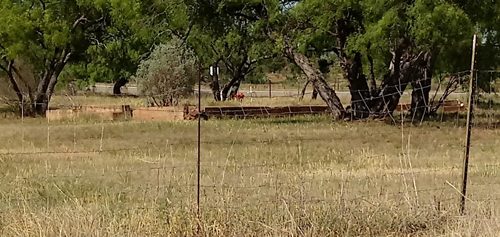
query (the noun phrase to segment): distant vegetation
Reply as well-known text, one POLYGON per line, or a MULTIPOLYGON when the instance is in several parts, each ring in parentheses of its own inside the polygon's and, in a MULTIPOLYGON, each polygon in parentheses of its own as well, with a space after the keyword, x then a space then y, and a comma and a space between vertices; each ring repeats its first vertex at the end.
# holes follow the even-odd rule
MULTIPOLYGON (((115 83, 114 94, 120 94, 120 88, 127 83, 157 46, 179 38, 183 45, 191 50, 207 76, 209 66, 220 66, 222 75, 210 82, 216 100, 226 100, 239 89, 242 82, 263 83, 267 81, 266 74, 273 72, 286 72, 299 75, 311 84, 337 117, 361 118, 390 116, 400 98, 395 92, 411 89, 413 93, 411 114, 422 118, 429 114, 429 94, 432 78, 439 73, 469 70, 472 33, 479 34, 478 69, 499 69, 500 3, 483 4, 477 1, 434 1, 430 0, 402 1, 275 0, 267 1, 197 1, 170 0, 162 1, 109 0, 97 1, 65 1, 61 2, 0 0, 0 75, 3 89, 2 98, 24 107, 27 114, 43 115, 58 83, 70 83, 82 87, 98 82, 115 83), (325 77, 335 67, 351 90, 352 99, 348 106, 340 102, 325 77)), ((483 90, 488 87, 487 79, 480 77, 479 85, 483 90)))
POLYGON ((148 98, 149 104, 155 106, 173 106, 178 105, 180 99, 188 97, 192 94, 193 88, 197 78, 197 66, 196 59, 191 50, 185 47, 180 39, 174 39, 166 44, 162 44, 156 47, 151 54, 146 60, 142 61, 137 72, 137 75, 133 77, 137 84, 141 93, 148 98))

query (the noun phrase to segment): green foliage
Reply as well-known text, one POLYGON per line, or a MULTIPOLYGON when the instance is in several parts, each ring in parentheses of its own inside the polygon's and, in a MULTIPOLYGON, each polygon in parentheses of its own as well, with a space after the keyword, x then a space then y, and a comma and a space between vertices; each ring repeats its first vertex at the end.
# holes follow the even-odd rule
POLYGON ((186 48, 182 41, 178 38, 174 38, 166 44, 158 45, 146 60, 142 61, 134 79, 137 83, 142 94, 146 96, 150 99, 150 104, 157 106, 168 106, 177 105, 180 99, 185 97, 191 95, 196 80, 197 66, 196 58, 194 54, 190 49, 186 48))
POLYGON ((81 64, 77 64, 69 65, 64 69, 59 77, 59 81, 57 85, 57 90, 66 90, 67 86, 74 83, 78 89, 82 90, 90 86, 95 84, 95 81, 92 81, 88 76, 88 70, 85 64, 79 63, 81 64))
POLYGON ((70 77, 86 81, 90 83, 99 82, 114 82, 120 79, 128 79, 136 73, 139 63, 149 55, 153 49, 155 45, 168 41, 173 35, 179 35, 189 27, 186 5, 181 0, 159 1, 140 1, 131 0, 127 1, 110 1, 111 9, 109 16, 109 25, 100 33, 99 37, 95 37, 91 39, 92 45, 82 54, 80 59, 77 63, 79 68, 85 67, 85 70, 75 70, 71 68, 65 72, 70 77))
POLYGON ((71 51, 75 58, 80 53, 84 52, 90 44, 89 39, 97 34, 101 25, 99 20, 106 14, 110 7, 110 2, 106 1, 62 1, 57 4, 45 3, 38 1, 24 1, 20 2, 5 0, 1 0, 0 5, 0 43, 2 46, 2 55, 9 59, 23 58, 31 63, 39 70, 45 68, 45 63, 52 58, 59 56, 59 51, 66 49, 71 51), (87 27, 79 27, 84 25, 87 27))
MULTIPOLYGON (((499 3, 492 4, 479 4, 472 1, 446 1, 418 0, 414 1, 374 0, 357 1, 351 0, 304 0, 296 4, 291 10, 288 20, 290 29, 286 32, 302 52, 310 53, 311 49, 317 54, 325 56, 325 52, 330 52, 341 49, 345 46, 347 55, 360 51, 364 55, 370 54, 375 60, 375 70, 380 77, 389 67, 391 53, 403 39, 410 40, 412 52, 427 51, 434 53, 435 72, 452 71, 459 71, 467 69, 470 63, 470 48, 473 31, 479 31, 483 37, 483 44, 498 44, 500 25, 499 3), (485 13, 479 15, 477 11, 485 13)), ((332 53, 326 56, 333 57, 332 53)), ((492 47, 487 47, 490 52, 492 47)))
POLYGON ((66 81, 77 79, 89 84, 96 82, 112 82, 122 78, 129 78, 135 74, 141 61, 148 57, 155 45, 167 42, 174 36, 183 39, 205 68, 217 61, 223 62, 223 73, 229 77, 234 76, 242 65, 249 68, 242 74, 251 78, 260 78, 263 74, 286 67, 287 63, 277 63, 270 67, 268 57, 282 55, 285 39, 290 40, 297 49, 314 59, 334 60, 339 56, 334 50, 342 49, 347 57, 358 51, 365 56, 369 54, 374 58, 376 75, 380 78, 387 71, 392 53, 401 39, 410 39, 413 51, 431 51, 435 56, 435 72, 467 70, 470 63, 470 45, 473 31, 480 35, 478 65, 480 69, 499 69, 500 55, 500 1, 494 1, 487 4, 475 1, 455 0, 444 1, 424 0, 407 1, 403 0, 284 0, 166 0, 162 1, 144 0, 74 0, 57 2, 0 0, 0 65, 6 66, 10 60, 22 59, 33 66, 34 74, 40 77, 47 71, 51 61, 69 58, 70 67, 63 67, 62 78, 66 81))
POLYGON ((43 1, 22 1, 0 0, 0 69, 7 71, 11 70, 10 83, 18 85, 13 87, 19 100, 33 101, 34 111, 39 114, 44 114, 61 74, 66 81, 76 78, 80 78, 87 82, 98 81, 110 81, 110 78, 130 76, 139 63, 140 53, 150 51, 144 48, 143 39, 149 38, 149 35, 140 34, 141 1, 135 0, 74 0, 49 2, 43 1), (33 86, 27 86, 22 77, 17 71, 18 61, 22 61, 31 66, 37 85, 33 86))
POLYGON ((114 7, 110 14, 112 18, 112 24, 108 26, 99 39, 95 39, 93 43, 85 53, 81 62, 86 68, 85 73, 79 73, 75 72, 73 76, 81 80, 92 82, 113 82, 121 78, 126 79, 130 78, 136 71, 139 63, 148 56, 154 45, 159 43, 169 36, 165 37, 159 37, 164 35, 167 30, 166 23, 149 17, 153 13, 161 10, 157 10, 151 1, 119 1, 111 3, 114 7))
POLYGON ((267 79, 265 74, 263 73, 253 73, 253 74, 248 76, 245 80, 246 83, 253 84, 264 84, 268 83, 268 79, 267 79))
POLYGON ((222 1, 194 1, 189 12, 191 20, 195 23, 190 35, 189 40, 205 68, 217 62, 221 62, 223 78, 228 77, 232 79, 251 77, 251 82, 256 78, 262 78, 265 67, 260 67, 266 61, 276 55, 274 44, 272 40, 261 29, 267 20, 266 15, 266 10, 262 1, 258 0, 247 1, 233 0, 226 0, 222 1))

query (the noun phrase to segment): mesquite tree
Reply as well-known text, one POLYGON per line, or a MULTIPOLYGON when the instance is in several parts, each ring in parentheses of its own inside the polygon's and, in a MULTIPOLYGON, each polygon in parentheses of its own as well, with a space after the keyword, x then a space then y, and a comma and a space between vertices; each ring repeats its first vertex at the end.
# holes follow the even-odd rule
POLYGON ((113 95, 121 95, 121 88, 129 82, 130 77, 136 73, 139 63, 148 57, 156 45, 166 42, 171 39, 171 36, 180 33, 176 31, 178 25, 186 26, 185 13, 185 5, 183 5, 181 0, 156 1, 150 0, 144 0, 139 2, 135 1, 127 3, 127 1, 121 2, 128 8, 118 12, 113 12, 111 24, 108 24, 105 31, 101 32, 100 37, 93 39, 92 44, 78 62, 75 63, 65 70, 65 74, 72 78, 87 81, 87 85, 97 82, 113 83, 113 95))
POLYGON ((274 49, 273 43, 263 32, 259 31, 259 25, 265 22, 267 11, 264 4, 259 1, 239 1, 226 0, 222 1, 201 1, 193 5, 190 16, 197 30, 192 31, 190 36, 191 40, 199 42, 196 48, 197 54, 204 54, 207 65, 223 66, 224 71, 222 75, 227 75, 230 79, 223 85, 216 77, 211 84, 215 100, 226 100, 232 98, 237 92, 241 84, 245 79, 249 75, 261 64, 267 60, 276 56, 274 49))
MULTIPOLYGON (((412 100, 411 115, 415 118, 423 118, 429 115, 429 95, 433 75, 437 72, 450 71, 460 69, 467 70, 470 51, 470 39, 475 27, 483 32, 482 36, 485 42, 498 42, 498 17, 488 17, 496 23, 491 24, 470 10, 471 4, 464 2, 422 0, 410 1, 393 1, 367 0, 363 1, 313 0, 291 1, 270 1, 253 3, 264 5, 259 9, 265 9, 264 13, 245 18, 259 23, 255 29, 259 29, 275 42, 276 48, 281 48, 284 55, 299 67, 337 117, 348 116, 352 118, 380 117, 391 116, 406 88, 412 88, 412 100), (333 54, 349 84, 351 96, 351 104, 345 112, 335 93, 324 80, 315 59, 333 54)), ((498 8, 497 3, 493 8, 498 8)))
POLYGON ((450 54, 457 51, 467 52, 468 43, 472 34, 472 25, 468 16, 459 6, 442 1, 419 0, 415 1, 369 1, 306 0, 298 2, 292 10, 294 18, 299 22, 299 33, 295 36, 304 48, 311 48, 318 54, 332 53, 336 56, 345 79, 349 82, 351 96, 350 115, 354 118, 364 118, 370 116, 384 117, 392 114, 406 88, 412 86, 412 115, 419 117, 428 115, 429 94, 433 73, 438 70, 455 69, 458 63, 445 65, 441 62, 449 59, 450 54))
POLYGON ((108 26, 113 23, 113 18, 116 14, 123 15, 134 9, 135 2, 111 0, 101 1, 22 1, 0 0, 0 70, 4 72, 19 105, 23 107, 25 114, 44 115, 52 96, 61 73, 69 63, 81 61, 83 55, 89 46, 99 41, 108 26), (34 79, 34 86, 27 82, 21 69, 27 70, 29 68, 34 79), (22 68, 21 65, 30 65, 22 68))

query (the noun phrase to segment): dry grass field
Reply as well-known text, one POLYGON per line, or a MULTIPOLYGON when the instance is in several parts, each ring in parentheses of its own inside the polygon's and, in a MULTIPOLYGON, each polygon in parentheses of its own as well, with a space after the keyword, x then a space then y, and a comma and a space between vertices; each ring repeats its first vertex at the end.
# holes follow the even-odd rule
MULTIPOLYGON (((380 121, 358 122, 333 122, 329 117, 306 117, 254 120, 209 120, 202 123, 201 204, 200 217, 196 210, 196 121, 158 123, 110 122, 87 120, 54 122, 43 119, 0 119, 0 236, 496 236, 500 235, 500 129, 479 124, 496 124, 499 118, 495 116, 481 118, 473 131, 467 214, 460 217, 458 210, 465 128, 463 118, 459 116, 458 123, 452 116, 444 122, 432 121, 416 126, 405 123, 395 125, 380 121)), ((74 99, 73 103, 102 104, 141 104, 140 99, 87 97, 74 99)), ((54 103, 70 103, 63 97, 58 97, 54 103)), ((286 104, 288 100, 265 103, 286 104)))

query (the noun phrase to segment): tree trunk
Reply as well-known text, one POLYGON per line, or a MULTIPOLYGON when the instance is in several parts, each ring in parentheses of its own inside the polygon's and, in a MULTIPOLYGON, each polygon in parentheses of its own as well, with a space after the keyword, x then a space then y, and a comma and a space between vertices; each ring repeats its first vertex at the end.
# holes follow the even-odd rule
POLYGON ((242 73, 236 72, 230 82, 225 85, 222 90, 221 95, 223 101, 225 101, 234 97, 239 90, 240 85, 244 78, 244 76, 240 74, 242 73))
POLYGON ((59 76, 63 69, 66 64, 65 60, 53 64, 53 66, 47 69, 43 75, 43 76, 39 83, 35 97, 34 105, 34 109, 35 115, 44 116, 49 106, 49 103, 52 96, 59 76))
POLYGON ((317 100, 318 95, 318 91, 314 88, 313 87, 312 95, 311 99, 313 100, 317 100))
POLYGON ((372 97, 376 97, 379 93, 379 92, 377 88, 376 78, 374 70, 374 62, 373 58, 369 52, 367 56, 370 68, 370 94, 372 97))
POLYGON ((373 107, 373 116, 381 118, 389 116, 392 116, 396 108, 403 93, 407 86, 407 78, 402 76, 403 66, 401 65, 405 65, 403 57, 404 50, 406 50, 408 45, 407 41, 403 40, 393 53, 393 57, 390 64, 388 73, 384 77, 379 94, 374 102, 373 107))
POLYGON ((372 105, 371 96, 366 77, 363 73, 361 53, 357 52, 352 59, 345 57, 341 60, 341 66, 344 73, 344 77, 348 80, 351 97, 351 111, 348 111, 351 113, 351 117, 356 119, 360 119, 369 117, 371 111, 370 109, 372 105))
POLYGON ((321 97, 327 104, 333 116, 337 119, 342 119, 345 114, 345 110, 339 98, 331 87, 326 82, 322 73, 316 68, 312 64, 308 58, 304 55, 295 51, 293 48, 287 45, 286 49, 286 53, 294 62, 298 66, 299 66, 308 79, 310 80, 314 87, 318 92, 321 97))
POLYGON ((210 85, 214 98, 215 101, 221 101, 222 99, 220 86, 219 79, 219 75, 217 70, 218 66, 217 62, 214 66, 214 73, 212 77, 212 81, 210 84, 210 85))
MULTIPOLYGON (((303 100, 304 96, 305 96, 306 92, 308 86, 311 82, 308 80, 304 86, 301 92, 300 96, 300 100, 303 100)), ((311 99, 313 100, 317 100, 318 95, 318 91, 314 88, 313 89, 311 99)))
POLYGON ((60 62, 56 67, 55 71, 50 80, 46 92, 48 99, 49 102, 54 92, 55 86, 57 82, 58 78, 62 71, 66 63, 64 62, 60 62))
MULTIPOLYGON (((407 83, 402 83, 392 81, 394 80, 387 79, 388 81, 383 83, 380 93, 380 97, 377 98, 373 107, 374 108, 373 115, 379 118, 390 116, 393 114, 396 109, 402 95, 407 86, 407 83)), ((393 78, 398 76, 391 74, 385 76, 385 78, 393 78)))
POLYGON ((47 109, 48 105, 48 98, 47 93, 46 95, 48 85, 52 76, 54 72, 52 67, 51 67, 47 69, 46 70, 38 83, 38 86, 36 92, 34 101, 32 101, 33 105, 33 110, 35 114, 33 115, 44 115, 47 109))
POLYGON ((380 94, 374 107, 376 112, 375 115, 378 117, 382 117, 391 116, 399 103, 400 99, 408 85, 420 82, 416 85, 417 91, 412 94, 415 96, 414 102, 416 107, 417 105, 423 103, 428 103, 429 99, 430 84, 430 80, 423 80, 424 76, 424 71, 422 68, 426 61, 423 51, 416 55, 405 48, 406 52, 403 54, 403 50, 397 50, 394 54, 389 73, 385 76, 380 94))
POLYGON ((124 86, 129 82, 126 78, 121 77, 114 83, 113 88, 113 95, 120 95, 122 94, 121 89, 124 86))
POLYGON ((433 69, 432 55, 426 52, 422 59, 415 67, 417 67, 418 74, 415 74, 419 77, 413 79, 412 84, 413 89, 412 94, 412 99, 410 113, 412 117, 412 121, 416 119, 421 121, 430 114, 430 103, 429 96, 431 88, 432 76, 432 67, 433 69))
POLYGON ((247 54, 245 54, 242 61, 241 61, 235 66, 227 62, 225 62, 227 67, 231 73, 232 74, 232 78, 230 82, 225 85, 222 90, 221 96, 223 101, 225 101, 228 99, 232 99, 238 92, 241 84, 245 78, 247 74, 251 72, 251 67, 252 63, 248 62, 249 58, 247 54))
POLYGON ((308 86, 310 83, 309 79, 305 84, 301 92, 300 96, 300 100, 303 100, 304 97, 308 86))
POLYGON ((1 67, 7 74, 7 76, 12 87, 19 101, 19 103, 18 105, 20 109, 24 109, 21 107, 25 105, 21 104, 24 102, 23 94, 16 80, 14 75, 13 70, 14 65, 12 64, 15 62, 11 61, 10 61, 6 69, 2 65, 1 67))
POLYGON ((416 82, 412 82, 413 91, 412 92, 412 97, 411 106, 410 113, 411 111, 412 120, 416 119, 417 120, 421 120, 425 118, 429 113, 430 106, 429 103, 430 84, 431 79, 427 80, 423 80, 416 82))

